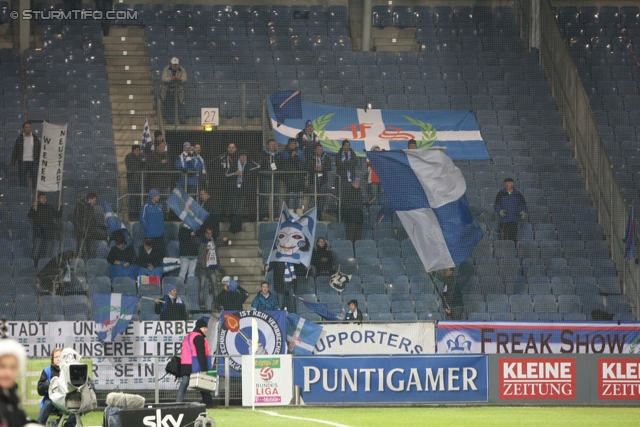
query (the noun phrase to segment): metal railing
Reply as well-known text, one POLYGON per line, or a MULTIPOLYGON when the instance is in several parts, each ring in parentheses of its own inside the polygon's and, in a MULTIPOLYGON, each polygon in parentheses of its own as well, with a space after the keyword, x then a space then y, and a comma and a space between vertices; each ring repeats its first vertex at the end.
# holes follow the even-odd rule
POLYGON ((184 102, 180 104, 176 91, 168 93, 166 102, 161 98, 162 88, 162 83, 156 83, 154 87, 157 115, 161 124, 161 129, 177 129, 181 125, 201 126, 201 108, 219 108, 219 114, 220 126, 229 129, 237 129, 246 130, 252 127, 261 127, 266 140, 268 129, 268 115, 265 98, 265 88, 263 83, 254 81, 231 81, 199 82, 189 81, 181 84, 184 92, 184 102), (173 105, 169 107, 171 100, 173 105))
POLYGON ((155 188, 159 191, 160 195, 164 198, 168 196, 178 183, 193 197, 197 199, 200 189, 205 187, 206 183, 202 182, 204 175, 200 172, 189 171, 185 173, 180 171, 164 171, 144 170, 146 171, 128 172, 119 175, 118 180, 125 180, 127 185, 118 187, 117 204, 117 212, 132 212, 132 201, 140 207, 146 202, 150 190, 155 188), (128 177, 132 175, 139 175, 133 185, 137 191, 130 192, 128 177), (196 177, 196 185, 189 185, 188 182, 191 177, 196 177), (127 188, 126 192, 122 192, 121 188, 127 188), (125 198, 128 202, 126 205, 127 209, 125 211, 125 198), (135 203, 136 197, 140 199, 135 203), (158 183, 158 177, 160 177, 160 183, 158 183))
MULTIPOLYGON (((256 220, 260 221, 261 210, 266 202, 269 220, 279 217, 282 201, 291 198, 302 199, 301 208, 304 212, 310 207, 318 207, 337 206, 337 219, 341 222, 341 201, 342 179, 334 172, 327 172, 328 178, 324 191, 318 185, 318 179, 309 176, 311 172, 301 171, 259 171, 258 176, 258 181, 256 203, 257 209, 256 220), (287 191, 287 183, 292 183, 297 181, 303 190, 301 191, 287 191), (267 191, 263 191, 266 187, 267 191)), ((290 209, 296 208, 287 203, 290 209)))
MULTIPOLYGON (((589 99, 585 91, 567 45, 557 25, 552 4, 547 1, 540 2, 539 19, 541 30, 540 49, 540 62, 554 97, 579 168, 598 213, 598 219, 610 244, 612 257, 616 264, 618 271, 622 273, 623 291, 629 298, 636 318, 640 315, 640 295, 638 288, 640 270, 638 264, 624 260, 624 241, 627 218, 627 205, 615 177, 610 159, 603 142, 590 106, 589 99)), ((534 0, 519 0, 514 3, 517 16, 521 17, 521 22, 528 23, 532 22, 532 4, 534 0)), ((526 33, 523 38, 526 43, 530 41, 526 33)), ((528 31, 528 25, 522 29, 528 31)))

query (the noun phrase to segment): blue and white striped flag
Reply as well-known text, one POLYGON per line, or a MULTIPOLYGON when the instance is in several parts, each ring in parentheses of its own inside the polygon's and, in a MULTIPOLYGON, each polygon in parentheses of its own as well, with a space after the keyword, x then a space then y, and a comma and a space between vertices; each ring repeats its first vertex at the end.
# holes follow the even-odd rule
POLYGON ((176 215, 188 226, 195 232, 201 227, 205 220, 209 217, 209 213, 203 208, 187 193, 178 184, 167 199, 167 204, 176 215))
MULTIPOLYGON (((141 150, 144 151, 145 149, 146 144, 151 142, 152 140, 150 135, 150 131, 148 122, 148 118, 145 118, 145 124, 143 130, 141 145, 141 150)), ((155 147, 151 146, 151 151, 153 151, 155 147)))
POLYGON ((295 314, 287 312, 287 331, 286 331, 288 347, 292 355, 307 355, 313 353, 315 346, 321 335, 323 328, 315 323, 300 317, 295 314))
POLYGON ((139 300, 138 296, 133 296, 116 293, 94 293, 92 297, 92 308, 94 316, 95 326, 96 332, 100 341, 112 341, 120 333, 124 332, 136 311, 137 304, 139 300))
POLYGON ((311 120, 319 141, 327 152, 336 153, 344 139, 349 139, 352 148, 358 156, 363 156, 375 146, 388 150, 399 150, 407 148, 407 141, 411 139, 416 140, 418 148, 446 147, 448 156, 455 160, 471 160, 490 159, 477 122, 473 113, 467 110, 383 110, 350 108, 302 102, 302 116, 298 119, 288 116, 285 125, 275 126, 283 122, 274 105, 275 94, 270 96, 269 109, 277 143, 286 144, 289 138, 294 138, 304 127, 306 120, 311 120))
POLYGON ((431 271, 454 267, 467 259, 483 235, 481 228, 471 215, 465 195, 466 185, 463 175, 448 156, 438 149, 368 152, 368 157, 401 221, 420 257, 426 270, 431 271))
POLYGON ((116 231, 123 229, 126 230, 125 226, 117 215, 117 214, 113 212, 108 202, 105 200, 103 201, 105 222, 107 228, 107 232, 109 235, 116 231))

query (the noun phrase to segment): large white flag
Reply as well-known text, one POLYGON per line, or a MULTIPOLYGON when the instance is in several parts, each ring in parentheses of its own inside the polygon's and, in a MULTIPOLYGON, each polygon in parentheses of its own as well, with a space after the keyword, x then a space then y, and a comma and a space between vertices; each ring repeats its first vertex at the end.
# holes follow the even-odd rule
POLYGON ((61 125, 57 125, 45 122, 43 124, 43 137, 37 175, 37 191, 52 192, 60 191, 62 187, 62 179, 64 167, 64 157, 66 142, 67 128, 67 124, 61 125))

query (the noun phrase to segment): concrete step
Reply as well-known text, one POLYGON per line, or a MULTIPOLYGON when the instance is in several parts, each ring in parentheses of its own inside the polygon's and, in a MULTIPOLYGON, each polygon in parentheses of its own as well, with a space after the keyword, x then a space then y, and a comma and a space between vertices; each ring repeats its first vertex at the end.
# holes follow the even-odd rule
POLYGON ((124 71, 119 71, 107 72, 107 78, 115 83, 121 82, 125 85, 127 80, 138 81, 147 80, 151 78, 151 75, 148 69, 146 70, 140 70, 136 71, 132 70, 124 71))
POLYGON ((232 246, 226 248, 226 252, 225 256, 229 257, 240 258, 253 258, 260 257, 259 249, 257 247, 245 246, 232 246))
POLYGON ((146 45, 147 42, 144 33, 142 35, 124 36, 117 36, 111 35, 104 37, 103 35, 103 43, 111 45, 122 45, 136 43, 143 43, 146 45))
POLYGON ((403 29, 391 27, 381 28, 372 28, 371 33, 372 38, 385 38, 408 39, 415 38, 415 29, 403 29))
POLYGON ((113 47, 109 49, 105 45, 105 59, 112 57, 121 57, 139 56, 148 55, 148 51, 146 45, 136 45, 132 46, 123 46, 113 47))
POLYGON ((154 103, 154 98, 152 94, 142 95, 137 95, 117 93, 110 94, 111 103, 118 102, 147 102, 154 103))
POLYGON ((238 258, 230 258, 228 259, 224 258, 220 260, 220 265, 224 266, 233 267, 241 267, 246 268, 257 267, 262 268, 262 263, 261 258, 244 258, 240 257, 238 258))
POLYGON ((137 56, 139 57, 129 55, 125 56, 111 56, 105 57, 106 65, 107 67, 112 66, 129 66, 134 67, 142 66, 149 67, 149 62, 148 53, 143 56, 137 56))
POLYGON ((143 37, 145 36, 145 32, 144 27, 136 26, 112 26, 110 30, 110 35, 107 37, 120 37, 124 36, 128 37, 132 36, 143 37))
POLYGON ((395 45, 402 46, 412 46, 417 45, 415 38, 409 39, 404 39, 382 38, 376 38, 373 43, 376 47, 379 46, 386 46, 390 45, 395 46, 395 45))
POLYGON ((152 100, 129 100, 123 101, 125 100, 114 101, 112 98, 111 102, 111 106, 112 110, 125 110, 128 108, 136 111, 145 109, 149 110, 153 110, 154 105, 152 100))
MULTIPOLYGON (((142 137, 142 129, 138 130, 132 131, 114 131, 114 138, 116 142, 116 145, 124 145, 129 146, 137 141, 139 143, 141 143, 142 137), (120 144, 117 142, 120 141, 120 144)), ((155 129, 155 125, 150 125, 150 129, 155 129)))
POLYGON ((114 127, 123 127, 131 129, 131 126, 135 125, 140 127, 140 131, 141 133, 144 126, 144 120, 145 114, 134 114, 129 116, 112 116, 112 124, 114 127))
POLYGON ((233 277, 237 277, 240 279, 240 283, 244 282, 247 283, 255 283, 259 284, 264 278, 264 271, 261 266, 260 268, 257 267, 249 269, 247 268, 235 267, 231 265, 220 265, 226 275, 233 277))
POLYGON ((148 64, 134 64, 136 65, 128 64, 115 64, 113 65, 106 65, 106 69, 107 73, 118 72, 130 72, 143 71, 148 72, 149 70, 148 64))
POLYGON ((371 49, 376 52, 383 51, 398 52, 409 51, 413 51, 417 52, 419 50, 417 44, 413 46, 403 45, 382 45, 375 46, 371 49))
POLYGON ((150 104, 146 104, 146 105, 139 108, 135 109, 131 106, 128 110, 126 104, 122 109, 112 106, 112 110, 115 111, 112 115, 112 117, 117 117, 138 116, 142 115, 146 117, 154 113, 155 111, 150 104))
POLYGON ((135 84, 115 84, 109 86, 109 91, 110 95, 138 95, 153 96, 153 86, 149 83, 137 83, 135 84))

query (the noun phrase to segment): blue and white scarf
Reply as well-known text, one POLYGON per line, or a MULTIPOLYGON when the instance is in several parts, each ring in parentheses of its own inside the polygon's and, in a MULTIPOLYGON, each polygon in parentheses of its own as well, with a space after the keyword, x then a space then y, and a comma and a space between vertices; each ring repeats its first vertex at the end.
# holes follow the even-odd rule
MULTIPOLYGON (((342 152, 341 159, 342 162, 349 161, 351 160, 351 152, 350 150, 348 151, 343 150, 342 152)), ((350 182, 351 182, 351 170, 349 169, 347 169, 347 181, 350 182)))
POLYGON ((290 283, 292 281, 297 279, 295 271, 294 264, 292 264, 285 262, 284 265, 284 282, 290 283))
MULTIPOLYGON (((242 172, 240 173, 243 173, 246 163, 241 163, 240 159, 239 161, 238 159, 238 170, 242 172)), ((241 188, 242 184, 242 174, 237 177, 237 187, 240 188, 241 188)))

